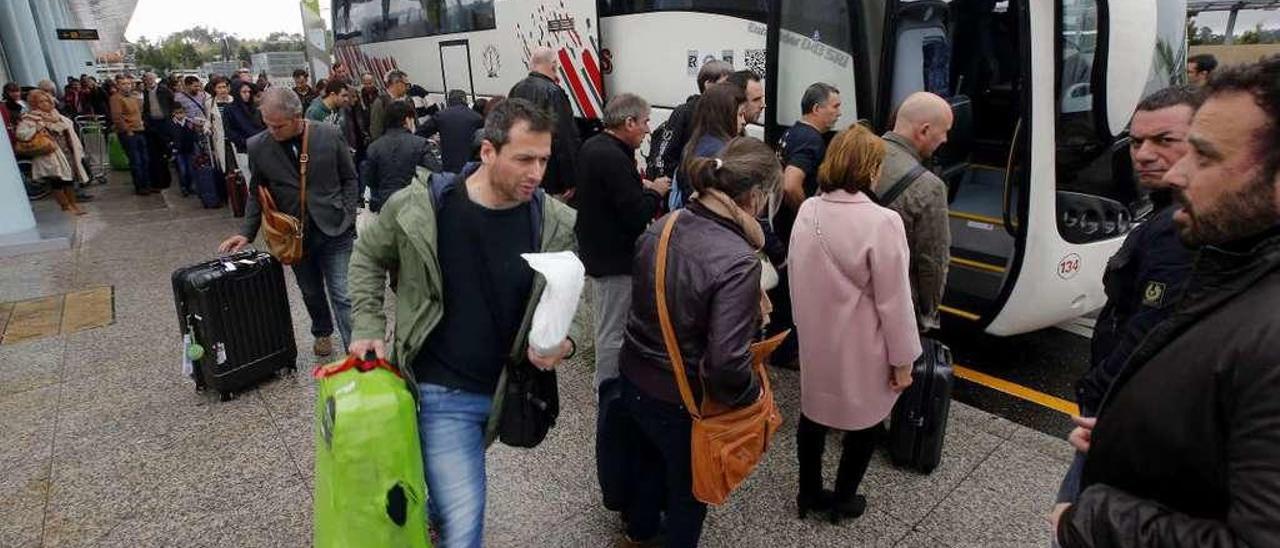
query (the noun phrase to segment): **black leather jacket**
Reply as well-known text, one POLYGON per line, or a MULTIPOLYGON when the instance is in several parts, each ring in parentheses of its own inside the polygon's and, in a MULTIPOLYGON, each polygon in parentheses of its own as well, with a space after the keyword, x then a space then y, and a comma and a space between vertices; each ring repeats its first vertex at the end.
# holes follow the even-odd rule
POLYGON ((1263 235, 1221 247, 1207 247, 1198 252, 1184 297, 1168 320, 1158 325, 1139 345, 1102 402, 1084 470, 1083 492, 1061 519, 1057 538, 1063 547, 1098 546, 1280 546, 1280 316, 1275 312, 1280 299, 1280 231, 1279 227, 1263 235))
MULTIPOLYGON (((670 313, 694 396, 700 401, 702 385, 697 376, 699 367, 705 376, 706 386, 715 402, 735 407, 749 405, 758 399, 760 387, 751 369, 752 361, 749 346, 759 330, 760 262, 740 230, 735 224, 712 213, 694 201, 677 220, 672 234, 668 256, 666 293, 670 313)), ((633 298, 619 363, 622 374, 649 396, 675 404, 681 401, 664 342, 657 313, 655 290, 657 248, 666 216, 654 223, 637 239, 633 273, 633 298)))
POLYGON ((552 113, 557 120, 552 145, 552 155, 545 172, 542 186, 545 191, 551 194, 559 194, 574 187, 576 182, 576 158, 581 142, 569 98, 560 86, 543 74, 532 72, 513 87, 508 94, 510 98, 523 98, 552 113))

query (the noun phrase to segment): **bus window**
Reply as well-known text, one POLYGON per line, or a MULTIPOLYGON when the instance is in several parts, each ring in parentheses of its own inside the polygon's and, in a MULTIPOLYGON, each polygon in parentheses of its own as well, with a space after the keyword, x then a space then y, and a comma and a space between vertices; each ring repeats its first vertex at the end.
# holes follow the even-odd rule
POLYGON ((781 25, 778 48, 777 75, 776 122, 782 126, 791 126, 801 118, 801 100, 806 88, 817 81, 831 84, 841 91, 843 99, 842 116, 835 126, 837 130, 847 127, 858 119, 855 102, 854 51, 852 45, 853 18, 847 1, 842 0, 781 1, 781 25))
POLYGON ((495 29, 496 25, 493 0, 335 0, 333 4, 333 15, 336 39, 345 39, 360 43, 369 43, 442 34, 495 29))
POLYGON ((718 13, 760 22, 765 22, 768 9, 768 0, 753 0, 749 1, 737 0, 600 0, 598 4, 600 17, 604 17, 644 13, 659 11, 688 11, 708 13, 718 13))
POLYGON ((1110 128, 1098 126, 1101 117, 1096 114, 1095 87, 1105 86, 1105 67, 1100 61, 1104 51, 1099 46, 1099 0, 1059 0, 1058 6, 1057 85, 1056 166, 1058 227, 1061 235, 1070 243, 1082 243, 1121 236, 1128 229, 1131 207, 1137 207, 1137 188, 1125 154, 1125 142, 1110 137, 1110 128))

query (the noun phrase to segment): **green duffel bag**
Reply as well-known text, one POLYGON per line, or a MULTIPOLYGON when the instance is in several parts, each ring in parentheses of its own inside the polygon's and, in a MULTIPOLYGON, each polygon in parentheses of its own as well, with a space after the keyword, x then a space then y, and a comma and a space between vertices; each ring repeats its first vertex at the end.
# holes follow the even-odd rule
POLYGON ((130 167, 129 161, 127 155, 117 134, 113 132, 107 134, 108 158, 111 169, 117 171, 128 171, 130 167))
POLYGON ((314 497, 314 546, 319 547, 430 547, 426 522, 426 491, 415 401, 406 384, 394 367, 383 359, 368 361, 352 356, 343 361, 316 368, 312 375, 317 379, 314 497))

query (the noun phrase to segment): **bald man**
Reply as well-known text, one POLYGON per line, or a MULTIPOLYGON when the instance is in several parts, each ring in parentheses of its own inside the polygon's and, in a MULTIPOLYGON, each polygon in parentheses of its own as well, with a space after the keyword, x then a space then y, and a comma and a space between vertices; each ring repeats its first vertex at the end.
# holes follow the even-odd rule
POLYGON ((910 280, 919 329, 923 332, 939 327, 938 309, 944 292, 949 258, 950 239, 946 185, 936 175, 924 168, 923 162, 929 160, 940 146, 945 143, 953 122, 951 106, 942 98, 929 92, 918 92, 908 97, 899 108, 894 129, 883 136, 886 146, 882 175, 875 188, 881 204, 899 213, 904 222, 910 249, 910 280))
POLYGON ((569 97, 559 85, 559 64, 555 51, 546 47, 537 47, 531 52, 529 62, 530 74, 514 86, 507 95, 512 98, 523 98, 548 111, 557 119, 552 145, 552 154, 544 174, 542 186, 547 193, 557 196, 567 202, 571 202, 576 174, 576 156, 581 143, 569 97))

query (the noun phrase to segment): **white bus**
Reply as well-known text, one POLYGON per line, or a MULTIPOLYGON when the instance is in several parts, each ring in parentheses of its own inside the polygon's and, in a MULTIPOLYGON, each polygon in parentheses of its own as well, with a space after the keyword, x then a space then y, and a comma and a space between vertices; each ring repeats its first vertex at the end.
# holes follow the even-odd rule
POLYGON ((800 117, 800 97, 807 85, 821 80, 840 88, 845 106, 839 128, 863 119, 879 130, 887 129, 894 107, 911 92, 928 89, 951 100, 958 120, 935 166, 949 184, 953 256, 943 310, 951 318, 997 335, 1012 335, 1047 327, 1088 313, 1104 304, 1101 280, 1105 265, 1145 207, 1129 167, 1126 129, 1133 109, 1143 96, 1185 78, 1185 0, 333 0, 336 54, 356 70, 379 74, 396 66, 433 94, 461 88, 477 96, 503 95, 526 74, 529 49, 543 44, 559 51, 561 79, 579 117, 595 118, 611 93, 635 92, 654 105, 654 126, 695 91, 694 74, 708 59, 722 59, 764 75, 767 105, 762 125, 749 130, 772 143, 800 117))

